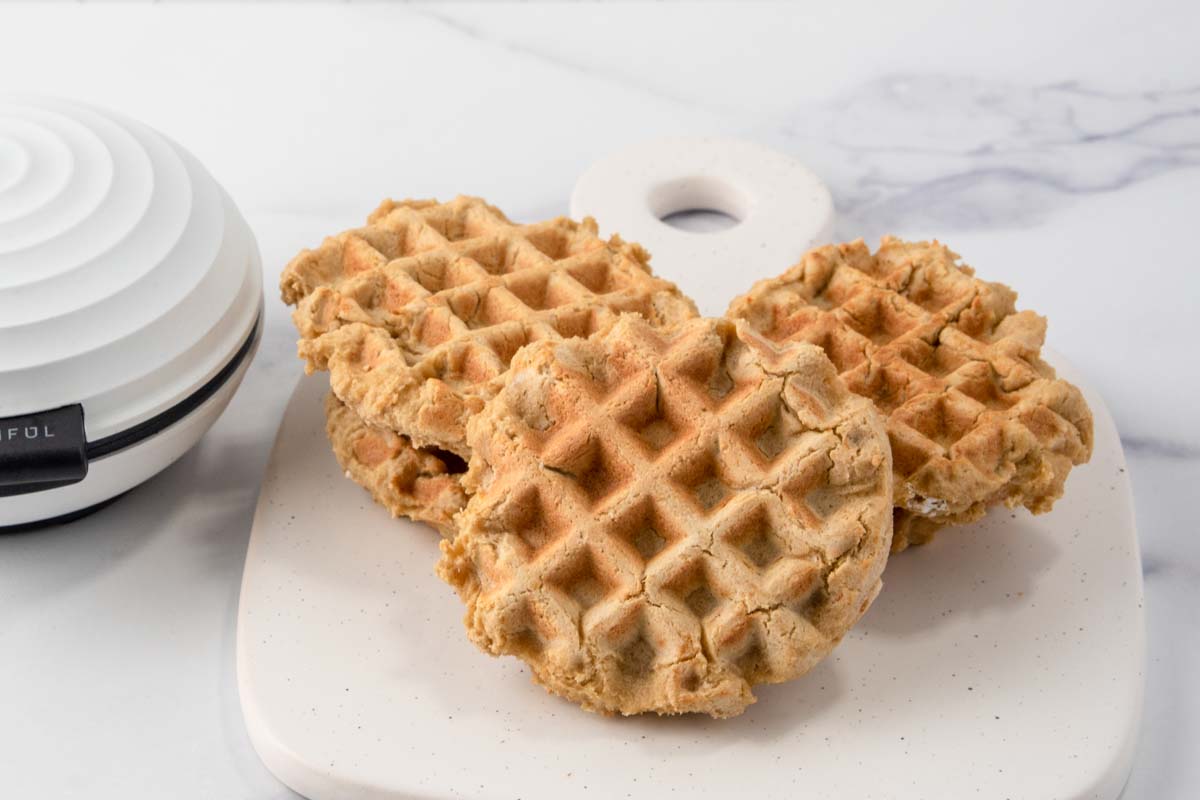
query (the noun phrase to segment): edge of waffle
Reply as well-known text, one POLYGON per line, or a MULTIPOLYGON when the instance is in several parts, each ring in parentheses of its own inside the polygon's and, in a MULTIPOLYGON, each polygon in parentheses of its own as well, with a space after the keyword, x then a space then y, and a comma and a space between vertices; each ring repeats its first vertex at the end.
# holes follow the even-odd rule
POLYGON ((731 320, 695 319, 664 332, 628 315, 592 339, 530 344, 517 355, 503 389, 470 424, 471 465, 465 480, 473 491, 453 541, 444 541, 438 572, 465 600, 467 634, 492 655, 514 654, 529 664, 536 682, 590 710, 627 714, 704 712, 716 717, 736 715, 754 701, 751 685, 789 680, 807 671, 831 650, 877 596, 891 538, 891 461, 882 419, 870 402, 849 393, 820 349, 804 345, 775 346, 731 320))
POLYGON ((1046 512, 1061 495, 1070 468, 1091 458, 1092 416, 1080 392, 1039 357, 1047 322, 1032 311, 1015 311, 1016 294, 1005 285, 981 281, 954 253, 936 241, 907 243, 887 236, 873 255, 862 241, 814 248, 782 275, 755 283, 748 292, 730 303, 727 316, 744 319, 772 341, 807 341, 823 347, 852 391, 871 398, 886 415, 895 464, 896 549, 928 540, 939 526, 974 521, 992 504, 1024 505, 1034 513, 1046 512))
POLYGON ((337 460, 347 477, 368 491, 376 502, 388 510, 393 517, 404 516, 432 525, 444 536, 453 536, 455 529, 453 518, 466 504, 466 494, 460 480, 466 467, 457 456, 436 450, 416 448, 407 437, 387 429, 367 424, 330 391, 325 400, 326 432, 337 460))
POLYGON ((466 458, 465 423, 495 391, 515 352, 532 340, 589 335, 623 312, 633 311, 662 326, 697 314, 694 304, 672 284, 651 274, 646 251, 615 236, 603 241, 592 218, 577 222, 562 217, 528 225, 514 225, 499 210, 477 198, 461 196, 450 202, 386 200, 370 215, 367 226, 327 238, 318 249, 301 251, 285 268, 280 284, 284 300, 297 306, 292 318, 302 337, 297 348, 309 371, 329 369, 332 391, 365 422, 404 433, 419 447, 436 446, 466 458))

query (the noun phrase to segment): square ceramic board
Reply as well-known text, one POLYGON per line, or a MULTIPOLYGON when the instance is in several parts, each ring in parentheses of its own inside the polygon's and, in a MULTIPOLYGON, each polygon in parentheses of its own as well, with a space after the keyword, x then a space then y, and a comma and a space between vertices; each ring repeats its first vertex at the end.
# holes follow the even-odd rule
POLYGON ((241 698, 250 736, 266 764, 283 782, 314 800, 386 798, 757 798, 988 798, 1116 798, 1128 773, 1140 717, 1144 647, 1141 573, 1128 476, 1115 428, 1099 396, 1062 359, 1048 355, 1063 376, 1081 386, 1097 418, 1093 461, 1073 471, 1064 497, 1047 516, 997 509, 977 525, 941 533, 931 544, 904 552, 890 562, 879 599, 828 660, 798 681, 756 689, 759 702, 738 718, 608 718, 583 711, 532 684, 521 661, 484 656, 465 637, 460 600, 434 574, 439 538, 432 529, 390 516, 342 474, 325 439, 322 400, 328 384, 319 374, 300 381, 283 420, 264 482, 248 550, 239 613, 237 658, 241 698))

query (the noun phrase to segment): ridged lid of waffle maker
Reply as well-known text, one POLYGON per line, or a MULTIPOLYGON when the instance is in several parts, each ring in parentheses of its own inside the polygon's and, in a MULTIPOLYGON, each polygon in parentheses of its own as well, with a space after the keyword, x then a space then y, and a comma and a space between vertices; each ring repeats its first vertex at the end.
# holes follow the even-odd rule
POLYGON ((128 446, 185 416, 202 391, 229 372, 231 363, 253 349, 263 299, 258 251, 250 231, 229 197, 190 154, 149 127, 120 115, 68 101, 0 96, 0 421, 80 404, 89 460, 128 446))

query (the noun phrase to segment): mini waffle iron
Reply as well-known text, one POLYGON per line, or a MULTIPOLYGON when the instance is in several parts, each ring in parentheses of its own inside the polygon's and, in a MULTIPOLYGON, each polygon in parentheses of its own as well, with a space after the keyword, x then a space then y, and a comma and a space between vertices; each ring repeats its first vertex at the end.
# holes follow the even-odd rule
POLYGON ((253 235, 231 200, 192 155, 150 128, 126 117, 68 101, 0 97, 0 532, 76 518, 104 504, 164 469, 194 445, 227 405, 255 352, 261 331, 262 297, 260 261, 253 235))

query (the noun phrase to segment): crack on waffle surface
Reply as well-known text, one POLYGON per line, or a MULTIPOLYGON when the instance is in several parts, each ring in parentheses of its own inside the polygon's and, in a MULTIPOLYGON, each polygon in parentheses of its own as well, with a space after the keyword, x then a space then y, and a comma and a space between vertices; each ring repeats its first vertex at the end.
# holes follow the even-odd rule
POLYGON ((1024 505, 1036 513, 1047 511, 1060 495, 1071 467, 1089 460, 1092 444, 1092 417, 1078 388, 1057 378, 1052 368, 1039 358, 1046 322, 1031 311, 1015 311, 1015 292, 1002 284, 983 282, 950 251, 939 243, 908 243, 887 237, 873 255, 861 240, 814 249, 784 275, 760 282, 730 304, 728 316, 743 319, 773 342, 809 342, 824 349, 851 391, 871 399, 886 416, 894 456, 896 521, 893 549, 927 541, 939 526, 974 521, 992 504, 1024 505))
POLYGON ((297 306, 293 318, 301 336, 299 351, 309 370, 329 369, 333 392, 367 423, 403 433, 419 446, 433 445, 466 457, 465 420, 495 392, 517 349, 531 342, 588 335, 612 323, 621 312, 637 313, 659 326, 696 316, 695 307, 674 285, 651 275, 646 251, 617 237, 602 241, 591 218, 579 223, 563 218, 527 225, 512 224, 499 210, 476 198, 460 197, 446 204, 432 201, 386 201, 369 217, 368 226, 330 237, 318 249, 303 251, 286 266, 280 283, 284 301, 297 306))
POLYGON ((819 349, 803 345, 776 346, 727 320, 692 320, 664 333, 629 315, 592 339, 535 343, 518 353, 504 388, 470 424, 471 466, 466 481, 476 491, 460 518, 458 538, 445 544, 439 572, 466 600, 468 633, 484 650, 526 659, 539 683, 591 709, 609 712, 737 714, 752 700, 752 684, 787 680, 805 672, 832 648, 875 596, 889 546, 891 525, 890 459, 881 419, 868 402, 849 393, 819 349), (771 423, 777 428, 772 457, 764 457, 755 441, 771 423), (648 444, 644 429, 662 419, 673 433, 648 444))
POLYGON ((407 437, 389 430, 366 424, 331 392, 325 401, 326 429, 336 459, 348 477, 367 490, 375 500, 394 516, 406 516, 432 525, 445 535, 452 535, 453 517, 466 505, 466 495, 461 483, 465 467, 463 460, 455 454, 435 448, 416 448, 407 437))

